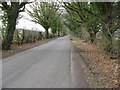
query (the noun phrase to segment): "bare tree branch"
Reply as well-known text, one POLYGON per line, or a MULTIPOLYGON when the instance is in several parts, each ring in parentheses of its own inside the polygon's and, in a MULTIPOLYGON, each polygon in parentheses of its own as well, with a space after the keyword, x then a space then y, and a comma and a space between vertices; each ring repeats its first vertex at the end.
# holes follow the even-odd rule
POLYGON ((2 6, 3 11, 4 10, 7 10, 9 7, 9 5, 7 5, 7 2, 1 2, 2 6))

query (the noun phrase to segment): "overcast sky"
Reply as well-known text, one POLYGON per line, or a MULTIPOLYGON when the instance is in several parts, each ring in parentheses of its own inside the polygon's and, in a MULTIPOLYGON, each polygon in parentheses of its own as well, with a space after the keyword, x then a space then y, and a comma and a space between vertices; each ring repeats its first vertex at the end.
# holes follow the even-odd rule
POLYGON ((44 28, 42 26, 31 21, 23 18, 22 17, 19 21, 18 25, 16 25, 16 28, 23 29, 36 30, 44 31, 44 28))
MULTIPOLYGON (((29 13, 28 15, 26 10, 24 11, 26 12, 21 12, 20 15, 24 16, 22 18, 18 20, 18 25, 17 23, 16 28, 23 29, 36 30, 45 31, 45 29, 39 24, 32 22, 31 19, 32 19, 29 15, 29 13)), ((28 3, 26 6, 26 9, 27 9, 31 11, 32 10, 29 5, 28 3)), ((0 20, 0 24, 1 26, 1 22, 0 20)))
MULTIPOLYGON (((44 31, 45 29, 39 24, 35 23, 31 21, 32 19, 27 12, 27 11, 19 13, 23 16, 18 22, 18 25, 16 25, 16 28, 19 28, 33 30, 37 30, 44 31)), ((26 5, 26 9, 30 10, 32 9, 28 6, 30 5, 26 5)))
MULTIPOLYGON (((31 21, 32 18, 28 15, 26 11, 24 12, 19 13, 24 16, 22 18, 18 20, 18 25, 17 23, 16 28, 23 29, 36 30, 40 31, 38 30, 42 31, 46 30, 39 24, 35 23, 31 21)), ((31 8, 30 9, 29 5, 26 5, 26 9, 30 10, 31 8)), ((2 24, 0 19, 0 26, 1 28, 1 24, 2 24)))

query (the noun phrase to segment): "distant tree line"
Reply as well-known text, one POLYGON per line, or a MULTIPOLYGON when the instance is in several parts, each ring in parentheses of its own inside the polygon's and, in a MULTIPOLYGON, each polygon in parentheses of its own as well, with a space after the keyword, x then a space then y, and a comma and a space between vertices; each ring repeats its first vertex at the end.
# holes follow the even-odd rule
POLYGON ((13 38, 13 42, 14 44, 21 45, 27 43, 35 43, 37 41, 45 39, 44 38, 44 37, 43 33, 39 31, 26 30, 22 30, 18 29, 20 30, 15 30, 14 37, 13 38))

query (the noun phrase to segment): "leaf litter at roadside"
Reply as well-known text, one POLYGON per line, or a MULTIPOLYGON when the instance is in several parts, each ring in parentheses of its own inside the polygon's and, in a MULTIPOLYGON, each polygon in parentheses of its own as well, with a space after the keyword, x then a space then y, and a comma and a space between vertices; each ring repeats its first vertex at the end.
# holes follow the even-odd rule
POLYGON ((85 59, 88 64, 89 64, 88 67, 89 68, 91 73, 93 74, 94 78, 90 77, 87 78, 92 80, 94 79, 98 82, 98 86, 96 87, 101 88, 114 88, 118 87, 118 74, 119 76, 118 69, 118 65, 116 57, 115 59, 113 59, 109 58, 113 56, 105 55, 102 54, 97 46, 93 44, 89 44, 85 42, 83 41, 85 40, 75 39, 75 37, 72 41, 74 45, 78 48, 79 48, 80 52, 80 53, 85 59))

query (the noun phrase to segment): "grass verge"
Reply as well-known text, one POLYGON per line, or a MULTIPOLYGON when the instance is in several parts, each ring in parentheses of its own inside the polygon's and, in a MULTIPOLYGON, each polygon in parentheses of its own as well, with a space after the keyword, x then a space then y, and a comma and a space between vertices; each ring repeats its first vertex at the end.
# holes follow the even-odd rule
POLYGON ((3 59, 15 54, 16 54, 23 51, 33 48, 40 45, 48 42, 57 38, 52 38, 50 39, 46 39, 38 41, 37 41, 34 43, 27 43, 19 46, 17 45, 13 45, 11 46, 11 50, 6 50, 8 51, 2 50, 2 57, 3 59))
POLYGON ((83 60, 82 61, 85 67, 84 68, 86 67, 86 71, 85 69, 87 80, 91 86, 91 87, 102 88, 117 88, 118 86, 118 78, 119 74, 118 69, 118 59, 110 59, 110 56, 105 55, 101 54, 100 49, 99 51, 99 47, 98 49, 97 46, 93 44, 89 44, 83 40, 79 39, 75 37, 72 37, 71 39, 76 51, 79 53, 80 57, 82 57, 83 60))

